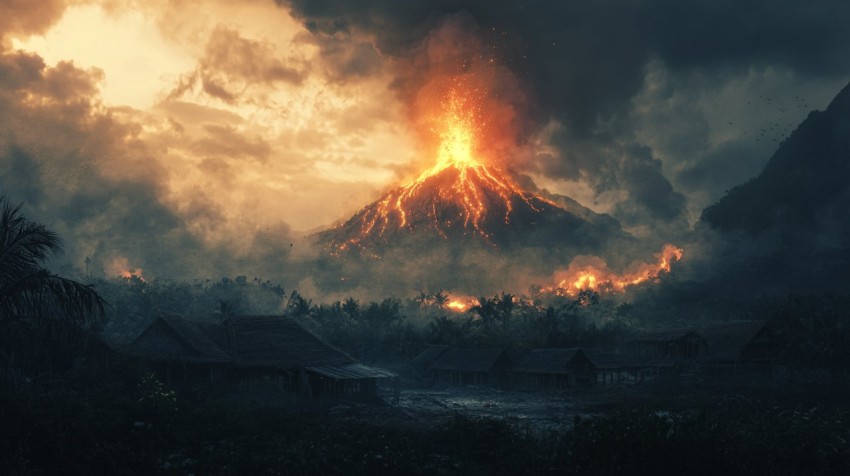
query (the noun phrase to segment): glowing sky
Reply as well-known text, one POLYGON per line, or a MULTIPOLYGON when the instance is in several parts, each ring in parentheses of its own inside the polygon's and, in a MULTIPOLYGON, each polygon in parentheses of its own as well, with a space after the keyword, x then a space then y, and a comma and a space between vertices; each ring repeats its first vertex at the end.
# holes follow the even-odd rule
POLYGON ((235 5, 231 2, 143 2, 128 8, 126 2, 95 2, 69 7, 61 18, 42 35, 16 35, 11 38, 13 48, 38 53, 49 66, 69 60, 78 68, 100 70, 99 101, 123 120, 143 127, 138 138, 160 150, 149 158, 165 170, 166 199, 176 210, 199 198, 216 204, 232 227, 260 227, 282 221, 302 231, 326 225, 373 197, 374 192, 395 178, 394 168, 410 161, 413 148, 400 103, 387 89, 390 75, 378 75, 351 84, 337 85, 323 70, 319 52, 305 28, 272 2, 256 1, 235 5))
POLYGON ((66 236, 71 263, 93 255, 106 265, 120 258, 132 266, 175 273, 215 266, 212 259, 190 261, 195 249, 218 250, 226 262, 265 263, 292 240, 346 218, 393 186, 434 164, 422 140, 429 130, 415 119, 435 79, 462 71, 474 80, 487 77, 488 146, 506 168, 531 177, 538 186, 573 198, 597 212, 610 213, 635 235, 667 241, 687 232, 704 207, 718 200, 728 189, 756 175, 782 139, 813 109, 823 108, 850 77, 846 62, 848 9, 833 3, 821 9, 791 2, 742 10, 736 2, 698 2, 688 11, 660 2, 614 2, 607 7, 582 7, 583 2, 386 1, 62 0, 0 0, 0 186, 17 200, 27 201, 27 213, 66 236), (803 32, 791 42, 785 31, 803 32))

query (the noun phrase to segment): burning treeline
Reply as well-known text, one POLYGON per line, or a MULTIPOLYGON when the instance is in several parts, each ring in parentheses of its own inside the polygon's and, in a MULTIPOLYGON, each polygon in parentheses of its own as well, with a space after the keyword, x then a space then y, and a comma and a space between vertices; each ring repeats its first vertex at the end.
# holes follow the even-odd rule
POLYGON ((616 273, 610 270, 604 260, 598 257, 584 256, 576 257, 566 270, 556 272, 553 280, 558 284, 545 289, 563 295, 574 295, 583 290, 590 290, 602 292, 621 292, 629 287, 658 279, 662 273, 670 272, 672 264, 680 260, 684 254, 683 249, 667 243, 657 257, 657 263, 636 263, 623 273, 616 273))
MULTIPOLYGON (((610 270, 607 264, 602 258, 594 256, 577 256, 566 269, 556 271, 553 277, 554 284, 541 288, 542 292, 562 296, 576 296, 583 291, 592 291, 604 294, 625 292, 629 287, 656 281, 665 273, 670 273, 673 264, 683 258, 684 250, 670 244, 666 244, 653 263, 639 262, 633 263, 626 271, 619 273, 610 270)), ((448 293, 451 297, 446 307, 456 312, 465 312, 478 303, 477 298, 456 293, 448 293)))

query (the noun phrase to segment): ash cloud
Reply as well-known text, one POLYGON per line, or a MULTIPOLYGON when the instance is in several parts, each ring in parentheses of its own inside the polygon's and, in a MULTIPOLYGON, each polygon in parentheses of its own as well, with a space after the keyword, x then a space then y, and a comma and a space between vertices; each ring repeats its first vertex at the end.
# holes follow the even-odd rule
MULTIPOLYGON (((282 48, 225 25, 199 40, 201 57, 151 111, 105 107, 97 99, 102 73, 63 62, 49 68, 39 56, 10 50, 9 33, 41 34, 66 10, 65 2, 0 2, 0 186, 14 200, 25 200, 27 214, 63 235, 69 249, 62 266, 77 272, 88 255, 101 267, 122 256, 133 266, 175 279, 242 274, 278 279, 288 289, 313 274, 315 283, 332 288, 373 290, 380 286, 405 292, 451 286, 441 283, 448 273, 456 285, 480 286, 482 294, 503 286, 521 290, 519 283, 546 282, 540 257, 451 253, 411 261, 404 250, 371 267, 375 272, 352 284, 339 279, 359 272, 356 261, 341 270, 321 258, 284 223, 254 223, 233 213, 246 208, 296 223, 331 221, 378 194, 374 184, 317 179, 319 170, 376 170, 375 161, 403 176, 406 156, 388 165, 379 154, 393 147, 362 147, 350 154, 353 142, 375 135, 376 123, 401 122, 385 103, 392 92, 415 109, 418 94, 441 74, 458 70, 489 74, 496 79, 486 94, 502 111, 493 121, 503 142, 491 145, 511 157, 516 173, 581 184, 594 191, 590 207, 613 214, 630 231, 647 239, 646 258, 666 239, 685 246, 687 258, 755 255, 777 238, 764 235, 758 245, 721 250, 705 236, 690 238, 688 230, 705 206, 718 200, 724 191, 758 173, 782 138, 778 126, 796 125, 812 109, 824 106, 850 75, 850 6, 840 2, 777 2, 746 5, 724 2, 537 2, 279 0, 306 26, 293 47, 282 48), (312 81, 331 91, 359 84, 369 99, 345 111, 323 108, 303 128, 282 130, 274 143, 225 106, 258 105, 274 88, 299 88, 312 81), (258 190, 233 173, 243 165, 277 167, 280 188, 258 190), (389 71, 396 77, 389 92, 369 82, 389 71), (322 52, 317 57, 299 54, 298 45, 316 45, 322 52), (194 183, 177 191, 169 188, 169 175, 194 183), (429 265, 434 272, 414 281, 407 278, 429 265), (778 127, 757 143, 761 130, 778 127), (155 120, 156 135, 144 134, 155 120), (450 274, 458 261, 464 271, 450 274), (510 267, 517 258, 528 266, 510 267)), ((286 114, 285 104, 277 103, 272 114, 286 114)), ((384 128, 386 136, 399 136, 398 130, 384 128)), ((629 259, 606 256, 610 263, 629 259)), ((172 29, 183 25, 175 15, 172 29)))
POLYGON ((241 37, 238 31, 219 26, 211 34, 207 42, 203 56, 199 59, 197 69, 183 76, 169 95, 167 99, 178 99, 189 91, 199 87, 205 94, 231 104, 243 101, 247 89, 259 85, 269 85, 279 82, 295 85, 301 84, 308 74, 309 68, 299 57, 283 58, 277 57, 274 45, 241 37))
MULTIPOLYGON (((436 65, 421 61, 420 52, 445 30, 447 19, 465 18, 466 41, 460 42, 471 49, 463 53, 473 61, 490 49, 518 80, 518 86, 530 97, 518 112, 525 127, 518 143, 555 123, 557 131, 550 139, 555 150, 517 163, 520 172, 536 173, 554 180, 580 181, 594 188, 600 207, 615 214, 628 228, 684 233, 702 208, 718 198, 733 183, 741 182, 756 172, 772 151, 766 147, 746 147, 753 140, 740 131, 733 137, 720 137, 716 130, 683 129, 682 141, 704 145, 686 155, 663 139, 665 118, 656 113, 674 99, 684 108, 693 102, 695 127, 717 128, 723 118, 713 117, 704 101, 724 95, 723 86, 750 78, 750 92, 760 91, 759 77, 790 101, 792 94, 805 88, 819 97, 827 97, 850 72, 845 59, 850 53, 850 5, 826 1, 803 4, 787 1, 743 5, 738 2, 605 2, 601 3, 565 2, 381 1, 366 2, 279 0, 280 4, 292 10, 329 52, 369 43, 382 55, 400 63, 397 93, 412 103, 417 89, 416 77, 427 77, 436 65), (701 174, 699 160, 703 158, 721 168, 724 151, 737 151, 741 172, 701 174), (676 88, 644 105, 641 100, 658 93, 653 80, 660 70, 676 88)), ((749 127, 761 127, 764 113, 753 108, 740 114, 749 127)), ((365 64, 350 77, 369 73, 365 64)), ((337 73, 343 80, 350 63, 337 73)))
MULTIPOLYGON (((222 222, 220 211, 202 199, 189 204, 179 213, 164 201, 166 172, 153 156, 161 150, 139 139, 139 124, 119 120, 117 113, 99 104, 97 85, 101 78, 99 71, 83 71, 69 62, 47 67, 38 55, 21 52, 2 51, 0 55, 0 186, 10 200, 25 202, 25 214, 60 234, 65 242, 66 254, 53 266, 74 276, 81 271, 86 257, 91 257, 91 271, 107 270, 116 259, 122 258, 135 268, 156 270, 156 276, 181 279, 253 272, 260 276, 289 280, 286 265, 293 239, 288 228, 283 225, 243 235, 244 247, 204 242, 191 224, 222 222)), ((263 148, 245 147, 246 154, 264 156, 263 148)))

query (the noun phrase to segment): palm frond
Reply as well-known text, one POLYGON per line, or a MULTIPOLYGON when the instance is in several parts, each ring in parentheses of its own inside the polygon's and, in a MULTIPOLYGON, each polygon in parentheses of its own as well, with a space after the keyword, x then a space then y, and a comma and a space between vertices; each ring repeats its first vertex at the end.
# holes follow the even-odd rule
POLYGON ((54 233, 47 230, 44 226, 26 219, 20 212, 22 204, 12 205, 4 196, 0 195, 0 282, 11 280, 20 275, 39 267, 40 263, 52 254, 59 254, 62 250, 61 239, 54 233))
POLYGON ((90 317, 101 318, 105 316, 106 303, 92 287, 51 273, 45 269, 40 268, 0 287, 0 319, 10 319, 17 317, 33 317, 38 318, 59 317, 82 324, 90 317))
POLYGON ((86 322, 89 317, 103 318, 105 303, 92 287, 77 282, 51 273, 42 267, 42 262, 51 255, 62 253, 61 240, 58 235, 48 230, 42 225, 27 219, 21 212, 22 204, 13 205, 0 193, 0 321, 8 321, 24 317, 51 318, 78 323, 86 322))

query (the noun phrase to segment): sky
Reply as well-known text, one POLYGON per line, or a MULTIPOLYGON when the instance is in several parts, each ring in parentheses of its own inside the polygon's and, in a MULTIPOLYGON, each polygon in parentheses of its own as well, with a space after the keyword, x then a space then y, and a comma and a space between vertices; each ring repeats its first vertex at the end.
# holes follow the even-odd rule
POLYGON ((155 276, 198 277, 228 274, 271 275, 304 251, 304 237, 343 219, 432 163, 428 126, 420 120, 443 81, 462 76, 482 91, 488 119, 487 153, 503 168, 531 178, 538 187, 573 198, 597 212, 610 214, 635 236, 673 243, 693 227, 703 210, 731 188, 757 175, 778 145, 812 110, 823 109, 850 79, 850 6, 847 2, 610 0, 598 2, 496 1, 188 0, 116 1, 112 0, 0 0, 0 188, 14 201, 25 201, 25 212, 65 237, 67 267, 80 271, 86 265, 111 276, 133 267, 155 276))

